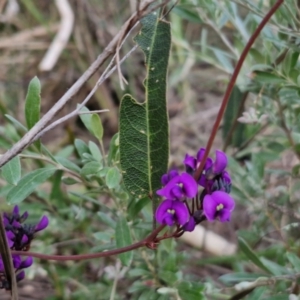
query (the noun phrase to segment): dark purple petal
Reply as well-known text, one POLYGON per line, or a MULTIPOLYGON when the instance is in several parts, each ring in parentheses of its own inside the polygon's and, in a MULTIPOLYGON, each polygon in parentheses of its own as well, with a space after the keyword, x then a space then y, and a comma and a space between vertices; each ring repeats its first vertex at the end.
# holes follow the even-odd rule
POLYGON ((21 263, 21 256, 17 255, 13 255, 12 259, 14 268, 17 269, 20 267, 21 263))
POLYGON ((8 239, 12 239, 11 240, 15 238, 15 234, 11 231, 6 231, 6 235, 8 239))
POLYGON ((173 226, 175 222, 174 217, 174 216, 169 213, 166 213, 163 224, 165 224, 169 226, 173 226))
POLYGON ((29 215, 27 211, 25 211, 21 217, 20 220, 21 218, 21 222, 23 222, 27 219, 29 215))
MULTIPOLYGON (((205 148, 202 148, 198 151, 197 156, 197 161, 200 162, 202 161, 205 153, 205 148)), ((204 170, 208 170, 213 164, 213 160, 209 157, 207 157, 204 168, 204 170)))
POLYGON ((26 234, 25 233, 22 237, 21 242, 22 245, 26 244, 28 241, 29 240, 26 234))
POLYGON ((181 187, 177 185, 175 185, 171 190, 171 194, 174 198, 179 199, 183 196, 183 192, 181 187))
POLYGON ((28 257, 23 261, 21 263, 19 268, 21 268, 21 269, 30 267, 33 263, 33 258, 30 256, 28 257))
POLYGON ((214 221, 216 214, 216 209, 218 204, 211 195, 205 195, 203 202, 203 210, 206 217, 209 222, 214 221))
POLYGON ((15 205, 13 209, 13 213, 12 211, 13 215, 17 215, 18 217, 19 213, 19 209, 18 205, 15 205))
POLYGON ((228 209, 223 209, 219 211, 218 215, 221 222, 225 222, 230 221, 231 211, 228 209))
POLYGON ((191 216, 189 220, 183 227, 184 230, 190 232, 191 232, 195 229, 196 223, 195 224, 195 219, 191 216))
POLYGON ((194 158, 194 157, 187 154, 186 154, 185 158, 183 162, 184 164, 193 170, 197 169, 196 168, 197 162, 196 158, 194 158))
POLYGON ((227 165, 227 161, 228 162, 226 154, 222 151, 218 150, 216 150, 216 159, 213 168, 213 172, 216 174, 221 174, 225 169, 227 165))
POLYGON ((230 184, 231 182, 231 178, 228 172, 226 171, 225 170, 222 174, 222 178, 225 183, 230 184))
POLYGON ((202 173, 198 181, 198 183, 199 185, 205 188, 206 186, 207 180, 205 175, 203 174, 202 173))
POLYGON ((158 223, 164 224, 164 219, 166 218, 165 214, 167 213, 167 210, 172 208, 172 204, 173 200, 168 200, 164 200, 158 207, 156 211, 155 217, 158 223))
POLYGON ((204 157, 205 151, 207 149, 203 148, 200 148, 197 154, 197 158, 198 162, 202 161, 203 157, 204 157))
POLYGON ((18 282, 24 279, 25 277, 25 271, 22 271, 16 275, 16 278, 17 282, 18 282))
POLYGON ((164 187, 169 181, 169 177, 168 174, 164 174, 161 178, 161 182, 164 187))
POLYGON ((4 265, 2 259, 0 259, 0 272, 4 272, 4 265))
POLYGON ((185 204, 180 201, 174 200, 173 203, 172 207, 175 212, 176 217, 177 221, 178 224, 183 225, 188 222, 189 216, 189 212, 185 204))
POLYGON ((197 184, 194 178, 190 175, 186 173, 183 173, 181 176, 181 183, 182 181, 184 191, 186 196, 190 198, 192 198, 195 196, 196 196, 198 189, 197 184))
POLYGON ((45 229, 48 226, 49 222, 48 218, 46 216, 42 216, 41 220, 40 221, 35 227, 35 232, 45 229))
POLYGON ((12 248, 14 244, 14 242, 12 240, 8 239, 7 240, 9 249, 10 248, 12 248))
POLYGON ((177 170, 170 170, 169 175, 169 180, 170 180, 179 175, 179 174, 177 170))
POLYGON ((18 221, 14 220, 11 225, 15 228, 20 228, 21 226, 21 225, 18 221))
POLYGON ((234 209, 235 205, 235 203, 232 197, 228 194, 222 191, 214 191, 211 196, 214 200, 215 203, 217 203, 216 206, 220 204, 222 204, 224 207, 224 209, 227 209, 231 211, 234 209))

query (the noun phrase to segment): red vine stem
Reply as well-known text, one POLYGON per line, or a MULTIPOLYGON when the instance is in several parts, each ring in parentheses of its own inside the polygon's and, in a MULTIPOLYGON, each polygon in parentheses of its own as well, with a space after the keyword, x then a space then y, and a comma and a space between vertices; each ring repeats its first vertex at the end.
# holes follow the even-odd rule
POLYGON ((156 248, 150 244, 155 244, 157 237, 159 233, 166 225, 162 225, 152 232, 149 236, 142 240, 138 242, 128 246, 108 251, 101 252, 97 253, 86 254, 72 255, 49 255, 40 253, 25 251, 17 251, 13 250, 10 252, 14 255, 30 256, 46 260, 65 261, 75 261, 93 259, 103 257, 107 257, 115 255, 134 250, 143 246, 149 246, 149 248, 156 248))
POLYGON ((278 0, 275 4, 263 19, 247 43, 238 61, 226 91, 219 111, 210 136, 207 144, 203 159, 202 159, 200 164, 198 168, 195 173, 194 177, 197 181, 199 179, 204 167, 205 162, 209 154, 223 116, 230 97, 231 93, 236 81, 238 75, 245 59, 253 44, 257 38, 263 28, 272 16, 284 1, 285 0, 278 0))

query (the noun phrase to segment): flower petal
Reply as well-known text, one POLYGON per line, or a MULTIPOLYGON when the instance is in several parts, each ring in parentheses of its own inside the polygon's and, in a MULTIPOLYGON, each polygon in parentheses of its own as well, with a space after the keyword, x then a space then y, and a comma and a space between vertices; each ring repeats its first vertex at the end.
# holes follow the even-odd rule
POLYGON ((24 279, 25 277, 25 271, 22 271, 16 275, 16 281, 18 282, 24 279))
POLYGON ((171 189, 171 193, 174 198, 179 199, 183 196, 184 196, 183 193, 182 188, 177 185, 176 185, 171 189))
POLYGON ((186 231, 191 232, 195 229, 196 223, 194 217, 191 216, 189 220, 183 227, 184 230, 186 231))
POLYGON ((164 187, 169 181, 169 177, 168 174, 164 174, 161 178, 161 182, 164 187))
POLYGON ((226 154, 222 151, 218 150, 216 150, 216 159, 213 168, 213 172, 216 174, 220 174, 224 171, 226 167, 228 162, 226 154))
POLYGON ((211 195, 205 195, 203 202, 203 210, 206 217, 209 222, 214 221, 216 216, 216 209, 218 204, 215 200, 211 195))
POLYGON ((33 257, 30 256, 28 257, 23 261, 21 263, 19 268, 26 268, 30 267, 33 263, 33 257))
POLYGON ((35 232, 40 231, 44 229, 48 226, 49 222, 49 218, 48 220, 47 216, 44 215, 39 222, 35 227, 35 232))
POLYGON ((192 198, 195 196, 196 196, 198 190, 197 183, 194 178, 190 175, 186 173, 183 173, 181 176, 181 183, 182 181, 184 191, 186 196, 190 198, 192 198))
POLYGON ((199 162, 203 159, 205 152, 206 149, 204 148, 200 148, 197 154, 197 158, 198 162, 199 162))
POLYGON ((188 222, 189 216, 189 212, 185 204, 180 201, 174 200, 172 206, 172 207, 175 212, 176 217, 177 219, 177 223, 181 225, 183 225, 188 222))
POLYGON ((221 222, 226 222, 230 221, 231 211, 227 209, 223 209, 219 211, 218 215, 221 222))
POLYGON ((225 192, 221 191, 214 191, 211 196, 214 200, 217 205, 222 204, 223 204, 224 208, 225 209, 229 209, 227 210, 231 211, 234 209, 235 205, 235 203, 233 199, 230 195, 225 192))
POLYGON ((187 154, 186 153, 185 158, 183 162, 186 166, 193 170, 197 169, 196 168, 197 161, 195 157, 194 159, 194 157, 187 154))
POLYGON ((156 221, 162 224, 164 224, 165 215, 167 211, 167 210, 172 208, 172 202, 174 201, 166 199, 168 200, 164 200, 158 207, 155 214, 156 221))
POLYGON ((13 209, 13 213, 12 211, 13 215, 18 216, 19 214, 19 209, 18 205, 15 205, 13 209))

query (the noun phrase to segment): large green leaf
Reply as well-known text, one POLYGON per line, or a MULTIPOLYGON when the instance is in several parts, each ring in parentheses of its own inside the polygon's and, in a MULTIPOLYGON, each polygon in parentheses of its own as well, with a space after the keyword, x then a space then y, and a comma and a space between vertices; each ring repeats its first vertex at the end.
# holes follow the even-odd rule
MULTIPOLYGON (((142 31, 136 36, 135 40, 143 51, 146 57, 146 68, 147 74, 144 82, 145 88, 145 102, 141 104, 136 101, 131 95, 125 95, 122 100, 120 110, 120 160, 123 173, 124 183, 128 191, 135 197, 141 199, 146 196, 155 199, 155 191, 161 187, 160 179, 163 174, 166 173, 168 164, 169 144, 168 140, 169 136, 167 108, 166 107, 166 81, 167 69, 171 38, 169 24, 157 18, 156 11, 142 19, 142 31)), ((153 201, 154 207, 157 201, 153 201)))
MULTIPOLYGON (((39 121, 40 115, 40 104, 41 100, 40 99, 41 87, 39 79, 36 76, 30 81, 26 97, 25 104, 25 116, 28 129, 30 129, 39 121)), ((39 150, 41 146, 40 144, 40 140, 35 143, 39 150)))

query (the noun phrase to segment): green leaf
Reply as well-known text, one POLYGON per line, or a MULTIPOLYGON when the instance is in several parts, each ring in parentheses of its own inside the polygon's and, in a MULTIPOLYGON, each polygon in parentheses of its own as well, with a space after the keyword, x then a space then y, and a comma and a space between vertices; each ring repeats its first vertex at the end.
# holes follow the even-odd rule
MULTIPOLYGON (((80 112, 84 112, 84 113, 79 115, 81 120, 87 129, 92 133, 93 133, 92 127, 91 124, 91 114, 87 112, 91 112, 90 111, 88 108, 84 107, 83 106, 80 110, 80 112)), ((79 105, 78 103, 77 108, 79 105)))
MULTIPOLYGON (((122 216, 120 216, 117 223, 116 228, 116 242, 117 248, 119 248, 127 246, 132 244, 132 238, 131 240, 130 230, 126 219, 122 216)), ((132 250, 128 252, 125 252, 119 255, 121 261, 123 265, 128 266, 129 266, 132 260, 133 256, 132 250)))
POLYGON ((75 184, 80 183, 80 182, 71 177, 62 177, 61 181, 65 184, 67 185, 71 185, 75 184))
POLYGON ((84 165, 80 173, 81 173, 81 175, 87 176, 91 175, 95 175, 103 168, 102 163, 94 161, 93 162, 89 162, 84 165))
POLYGON ((99 212, 97 213, 103 223, 104 223, 110 227, 114 229, 116 228, 116 223, 107 213, 99 212))
POLYGON ((157 197, 155 193, 161 186, 160 178, 167 171, 168 163, 169 145, 168 141, 169 137, 168 120, 166 104, 166 77, 171 38, 169 24, 156 18, 156 11, 141 20, 142 26, 141 32, 136 36, 135 40, 143 51, 146 57, 146 69, 147 75, 145 81, 145 101, 143 104, 139 103, 130 95, 125 95, 121 103, 120 112, 120 160, 123 173, 124 183, 127 190, 133 195, 141 199, 146 196, 152 195, 154 208, 156 207, 157 197))
POLYGON ((102 140, 103 136, 103 128, 101 120, 98 114, 92 114, 90 124, 91 125, 91 129, 95 137, 100 141, 102 140))
POLYGON ((80 118, 83 123, 90 133, 94 135, 98 140, 102 140, 103 134, 103 128, 102 123, 100 118, 97 114, 91 113, 87 113, 91 111, 88 108, 84 107, 83 106, 80 110, 80 112, 86 112, 81 114, 80 113, 80 118))
POLYGON ((287 258, 295 270, 296 272, 300 272, 300 261, 299 257, 295 254, 290 252, 287 252, 286 255, 287 258))
POLYGON ((86 153, 90 153, 89 149, 85 142, 79 139, 75 139, 74 144, 78 154, 79 154, 80 158, 83 158, 83 154, 86 153))
POLYGON ((235 123, 237 118, 240 117, 239 113, 244 110, 244 103, 241 109, 240 107, 243 99, 249 93, 242 92, 236 85, 231 94, 224 116, 224 120, 222 129, 222 133, 224 141, 227 140, 229 134, 233 126, 236 126, 231 135, 231 138, 228 144, 238 148, 245 140, 245 136, 246 126, 247 125, 239 123, 240 122, 235 123))
POLYGON ((239 237, 238 238, 239 247, 241 250, 247 257, 249 259, 257 266, 268 273, 272 273, 262 262, 258 256, 253 252, 247 243, 243 238, 239 237))
POLYGON ((102 160, 102 156, 101 152, 99 148, 94 142, 90 141, 89 142, 89 149, 93 157, 96 161, 101 162, 102 160))
POLYGON ((238 272, 236 273, 232 273, 223 275, 219 277, 219 280, 224 283, 224 284, 229 285, 235 284, 244 281, 254 281, 259 278, 262 277, 266 277, 266 275, 259 273, 250 273, 238 272))
POLYGON ((110 142, 109 148, 108 159, 108 164, 111 165, 118 159, 119 147, 119 133, 116 133, 112 138, 110 142))
POLYGON ((13 185, 16 185, 20 179, 21 177, 21 167, 20 160, 19 156, 16 156, 12 159, 1 168, 3 178, 9 183, 13 185))
POLYGON ((13 122, 13 126, 14 124, 16 128, 20 128, 22 131, 27 132, 28 130, 25 126, 13 117, 7 114, 5 114, 5 116, 12 124, 13 122))
POLYGON ((203 293, 204 286, 200 283, 191 282, 183 281, 178 285, 178 289, 179 295, 182 299, 197 300, 205 299, 203 293))
POLYGON ((271 73, 260 71, 256 71, 254 74, 254 80, 260 83, 261 84, 277 84, 284 83, 285 81, 285 80, 277 75, 271 73))
MULTIPOLYGON (((40 101, 41 87, 39 79, 36 76, 30 81, 26 97, 25 104, 25 116, 28 129, 30 129, 39 121, 40 117, 40 101)), ((35 143, 39 150, 41 146, 40 141, 35 142, 35 143)))
POLYGON ((63 157, 55 156, 56 161, 64 167, 77 173, 80 173, 81 169, 74 163, 68 159, 63 157))
POLYGON ((37 187, 48 179, 57 169, 55 168, 42 168, 31 172, 27 174, 23 177, 21 179, 16 186, 11 189, 7 196, 7 202, 11 204, 17 204, 21 202, 33 192, 37 187))
POLYGON ((116 167, 112 167, 114 168, 110 168, 106 174, 106 176, 105 181, 106 179, 106 184, 110 190, 111 189, 117 187, 119 184, 121 179, 121 175, 119 171, 116 167))
POLYGON ((137 202, 135 198, 132 199, 129 205, 127 210, 129 217, 129 218, 133 220, 142 209, 150 202, 150 198, 149 197, 145 197, 141 199, 140 198, 137 202))

